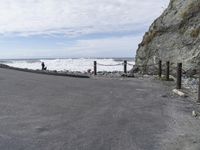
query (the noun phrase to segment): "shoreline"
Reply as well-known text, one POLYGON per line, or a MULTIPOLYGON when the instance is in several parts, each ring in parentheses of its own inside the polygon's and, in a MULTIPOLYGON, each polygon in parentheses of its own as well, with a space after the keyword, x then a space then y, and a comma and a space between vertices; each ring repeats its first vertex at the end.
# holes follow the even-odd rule
MULTIPOLYGON (((86 72, 76 71, 65 71, 49 70, 41 70, 37 69, 37 70, 32 69, 24 68, 13 67, 8 65, 2 64, 0 64, 0 68, 6 69, 10 69, 20 71, 34 73, 50 75, 61 76, 75 77, 79 78, 77 77, 84 78, 90 78, 94 76, 93 73, 94 72, 88 72, 84 71, 86 72)), ((126 75, 123 71, 98 71, 96 77, 104 77, 113 78, 130 77, 134 77, 133 75, 131 76, 131 73, 128 71, 126 75)))
POLYGON ((24 68, 20 68, 8 66, 9 65, 0 64, 0 68, 4 69, 8 69, 20 71, 25 72, 40 74, 50 75, 59 76, 75 77, 76 78, 90 78, 89 76, 85 74, 81 74, 76 72, 77 73, 69 72, 71 73, 66 72, 50 71, 46 70, 48 71, 36 70, 24 68))
MULTIPOLYGON (((97 78, 114 79, 135 78, 142 79, 146 78, 157 79, 157 77, 156 75, 150 75, 144 74, 137 72, 138 73, 134 72, 128 71, 126 75, 123 71, 98 71, 96 76, 93 75, 93 72, 87 73, 88 72, 72 71, 63 71, 49 70, 45 71, 39 70, 35 70, 26 68, 22 68, 12 67, 4 64, 0 64, 0 68, 7 69, 15 70, 25 72, 40 74, 57 76, 61 76, 79 78, 97 78)), ((195 77, 188 77, 183 75, 182 80, 182 90, 192 97, 194 99, 196 99, 198 93, 198 89, 199 79, 195 77)), ((173 76, 170 77, 174 80, 171 82, 175 82, 176 78, 173 76)), ((163 80, 164 82, 164 77, 163 75, 162 79, 158 79, 159 80, 163 80)), ((174 85, 175 87, 175 84, 174 85)))

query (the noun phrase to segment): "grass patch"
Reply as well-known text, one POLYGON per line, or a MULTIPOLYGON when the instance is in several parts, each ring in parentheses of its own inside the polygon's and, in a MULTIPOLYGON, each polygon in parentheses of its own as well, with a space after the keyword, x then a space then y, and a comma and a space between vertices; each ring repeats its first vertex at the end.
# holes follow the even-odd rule
POLYGON ((184 20, 190 18, 192 16, 194 16, 192 15, 198 12, 199 12, 200 8, 200 1, 198 0, 197 1, 189 4, 187 8, 181 15, 183 19, 184 20))
POLYGON ((158 32, 156 30, 152 30, 154 31, 147 32, 145 35, 143 40, 141 44, 142 46, 147 45, 155 38, 158 32))
POLYGON ((197 28, 192 30, 190 34, 191 37, 196 38, 199 36, 200 32, 200 27, 197 28))

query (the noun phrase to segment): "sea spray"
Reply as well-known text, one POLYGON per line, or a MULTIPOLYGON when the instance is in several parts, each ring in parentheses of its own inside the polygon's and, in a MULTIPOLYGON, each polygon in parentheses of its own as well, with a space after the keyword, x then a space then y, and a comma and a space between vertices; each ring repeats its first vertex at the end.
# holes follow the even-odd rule
MULTIPOLYGON (((118 71, 123 71, 123 64, 122 66, 123 60, 128 60, 128 63, 130 64, 134 64, 134 60, 129 58, 130 59, 117 58, 119 59, 93 59, 79 58, 77 59, 38 59, 10 60, 3 60, 1 63, 14 67, 22 68, 35 69, 33 70, 41 69, 41 62, 44 62, 47 67, 48 70, 65 71, 76 71, 85 72, 89 69, 93 70, 93 62, 96 61, 100 64, 105 64, 105 66, 103 66, 97 65, 98 69, 98 71, 111 71, 109 72, 118 71)), ((127 68, 129 71, 132 67, 132 66, 128 64, 127 68)))

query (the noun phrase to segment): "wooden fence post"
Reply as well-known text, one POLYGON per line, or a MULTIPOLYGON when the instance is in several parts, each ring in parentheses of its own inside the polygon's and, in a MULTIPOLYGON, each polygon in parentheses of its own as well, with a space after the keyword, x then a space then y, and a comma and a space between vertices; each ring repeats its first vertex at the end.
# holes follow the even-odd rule
POLYGON ((200 103, 200 68, 199 71, 199 81, 198 94, 198 98, 197 103, 200 103))
POLYGON ((170 72, 169 74, 170 70, 170 62, 168 60, 166 63, 166 81, 169 81, 169 76, 170 72))
POLYGON ((98 62, 94 61, 94 75, 97 75, 97 63, 98 62))
POLYGON ((158 73, 158 74, 161 79, 162 75, 162 62, 163 61, 159 60, 158 73))
POLYGON ((124 72, 126 75, 127 71, 127 62, 128 61, 124 60, 124 72))
POLYGON ((181 89, 182 81, 182 63, 178 63, 177 66, 177 87, 175 88, 180 89, 181 89))

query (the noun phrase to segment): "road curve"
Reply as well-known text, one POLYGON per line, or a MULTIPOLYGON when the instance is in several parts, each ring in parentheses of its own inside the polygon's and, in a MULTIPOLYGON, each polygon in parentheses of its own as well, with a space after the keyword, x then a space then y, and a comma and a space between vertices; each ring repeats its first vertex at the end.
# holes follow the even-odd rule
POLYGON ((118 79, 83 79, 64 77, 59 77, 29 73, 11 70, 0 69, 0 149, 5 150, 83 150, 160 150, 162 143, 165 139, 166 133, 170 133, 171 122, 175 119, 170 115, 169 108, 171 101, 174 101, 178 98, 168 97, 170 92, 168 88, 158 82, 149 80, 133 79, 122 80, 118 79))

